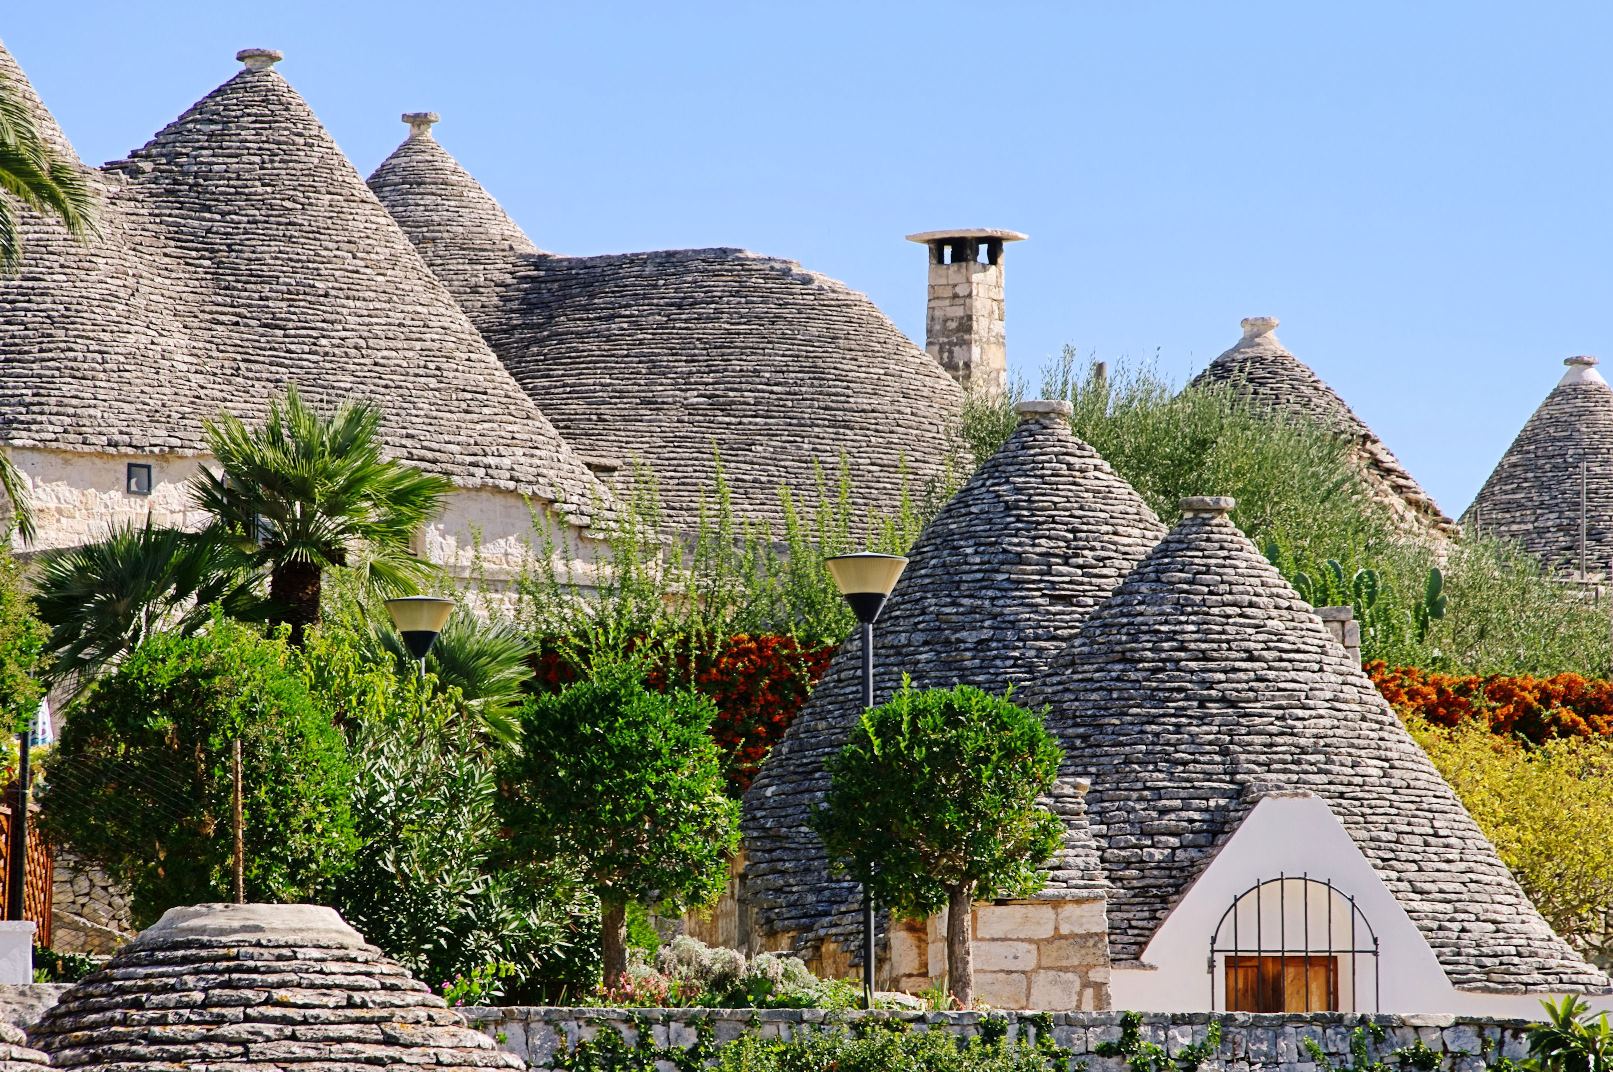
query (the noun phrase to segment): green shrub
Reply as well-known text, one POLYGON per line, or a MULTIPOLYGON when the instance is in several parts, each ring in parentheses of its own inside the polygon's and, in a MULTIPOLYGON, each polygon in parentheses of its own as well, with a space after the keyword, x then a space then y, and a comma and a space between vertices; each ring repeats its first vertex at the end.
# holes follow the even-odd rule
POLYGON ((37 615, 18 565, 8 551, 0 548, 0 757, 8 762, 14 754, 13 736, 29 726, 45 693, 40 679, 46 668, 44 652, 49 632, 37 615))
POLYGON ((136 925, 149 925, 168 907, 232 899, 232 741, 241 741, 244 775, 245 885, 249 901, 302 901, 347 866, 355 843, 347 792, 351 774, 345 741, 301 674, 295 653, 282 638, 269 639, 243 626, 217 618, 206 632, 192 636, 153 635, 75 703, 44 773, 41 824, 53 839, 100 863, 131 888, 136 925))
POLYGON ((810 819, 836 866, 871 890, 877 903, 905 916, 921 919, 948 908, 948 983, 953 998, 966 1010, 973 1002, 970 917, 974 898, 1029 896, 1044 881, 1037 868, 1062 844, 1064 824, 1038 800, 1052 788, 1062 754, 1038 714, 971 686, 914 691, 907 683, 889 702, 865 713, 843 749, 825 763, 832 779, 824 804, 810 819))
POLYGON ((617 986, 626 967, 625 916, 628 903, 653 901, 672 912, 713 902, 727 883, 727 857, 737 846, 738 805, 725 795, 720 755, 708 732, 716 710, 708 699, 689 691, 652 692, 645 684, 643 667, 635 662, 595 666, 590 676, 556 693, 531 697, 523 708, 521 750, 503 758, 504 814, 514 853, 537 859, 565 860, 574 865, 601 901, 601 945, 606 985, 617 986))

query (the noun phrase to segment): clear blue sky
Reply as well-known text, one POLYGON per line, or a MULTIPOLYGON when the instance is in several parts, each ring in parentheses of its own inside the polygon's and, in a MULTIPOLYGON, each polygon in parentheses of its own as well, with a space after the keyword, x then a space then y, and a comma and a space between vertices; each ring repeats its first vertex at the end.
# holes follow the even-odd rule
POLYGON ((1007 255, 1010 363, 1029 377, 1067 342, 1107 358, 1157 356, 1161 369, 1182 380, 1235 340, 1242 315, 1279 315, 1282 340, 1346 398, 1452 514, 1462 509, 1572 353, 1613 353, 1609 258, 1613 5, 1586 3, 949 3, 520 3, 339 0, 257 3, 92 0, 71 5, 7 5, 0 32, 86 159, 122 156, 237 69, 233 53, 246 45, 283 49, 282 70, 365 174, 403 137, 402 110, 440 111, 439 139, 496 195, 540 246, 567 254, 729 244, 798 260, 870 294, 908 334, 923 342, 924 256, 903 234, 952 226, 1013 227, 1032 236, 1007 255))

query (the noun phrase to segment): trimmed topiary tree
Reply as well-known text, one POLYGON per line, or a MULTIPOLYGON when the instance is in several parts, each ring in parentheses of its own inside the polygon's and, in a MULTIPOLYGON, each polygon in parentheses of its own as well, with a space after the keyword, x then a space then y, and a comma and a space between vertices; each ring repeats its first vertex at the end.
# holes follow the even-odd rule
POLYGON ((325 705, 312 693, 287 642, 218 617, 206 632, 191 636, 156 633, 81 697, 71 710, 57 746, 45 765, 41 819, 51 838, 102 864, 131 887, 136 924, 149 925, 171 906, 233 899, 232 745, 242 741, 245 889, 249 901, 288 902, 305 899, 348 864, 355 845, 347 788, 351 778, 346 746, 325 705))
POLYGON ((653 901, 672 912, 712 903, 720 894, 727 879, 727 859, 737 846, 738 805, 725 795, 721 756, 709 733, 716 709, 710 700, 691 691, 654 692, 645 683, 645 668, 637 662, 597 664, 587 677, 554 694, 534 696, 522 708, 521 752, 506 759, 503 772, 505 813, 514 851, 542 859, 567 859, 576 866, 599 897, 605 986, 617 987, 626 967, 625 922, 628 903, 653 901))
POLYGON ((905 917, 921 919, 948 909, 947 947, 949 992, 967 1010, 973 1001, 971 912, 974 899, 1032 895, 1044 883, 1038 869, 1062 844, 1063 823, 1037 800, 1052 788, 1062 754, 1037 713, 971 686, 916 691, 906 684, 889 702, 866 713, 843 749, 826 762, 832 781, 824 804, 811 819, 834 864, 854 879, 868 884, 876 901, 905 917))

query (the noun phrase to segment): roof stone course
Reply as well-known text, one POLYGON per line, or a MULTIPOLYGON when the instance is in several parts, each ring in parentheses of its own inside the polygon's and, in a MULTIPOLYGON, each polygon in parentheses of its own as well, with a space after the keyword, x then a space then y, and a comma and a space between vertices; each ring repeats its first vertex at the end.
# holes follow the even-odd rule
POLYGON ((1453 535, 1459 530, 1375 434, 1327 384, 1283 346, 1274 333, 1279 322, 1275 316, 1246 317, 1242 322, 1243 335, 1239 342, 1219 356, 1192 381, 1192 385, 1227 385, 1254 403, 1283 415, 1315 421, 1354 443, 1364 474, 1380 499, 1397 514, 1436 534, 1453 535))
POLYGON ((1606 575, 1613 567, 1613 390, 1598 371, 1595 357, 1577 356, 1564 360, 1568 370, 1520 431, 1464 515, 1464 521, 1483 533, 1515 541, 1550 566, 1579 570, 1582 550, 1581 495, 1584 499, 1583 550, 1587 574, 1606 575))
POLYGON ((466 1025, 441 999, 344 924, 334 910, 310 905, 206 905, 173 910, 115 955, 109 964, 66 992, 31 1031, 56 1068, 140 1072, 195 1066, 223 1067, 242 1072, 312 1072, 363 1065, 423 1064, 452 1070, 524 1068, 521 1061, 466 1025))
MULTIPOLYGON (((907 566, 876 626, 876 697, 888 697, 908 674, 917 688, 970 684, 995 692, 1019 685, 1026 694, 1074 635, 1080 623, 1164 530, 1138 495, 1068 428, 1069 405, 1032 402, 1021 405, 1021 424, 1002 447, 942 509, 915 543, 907 566)), ((828 788, 823 762, 844 743, 861 712, 860 639, 844 643, 808 703, 768 758, 744 799, 745 896, 764 932, 795 932, 797 948, 810 955, 826 937, 853 951, 860 926, 857 886, 829 877, 827 860, 807 818, 828 788)), ((1046 897, 1085 897, 1103 890, 1085 820, 1084 782, 1077 774, 1061 777, 1049 804, 1066 820, 1067 842, 1047 868, 1046 897)))
POLYGON ((1134 962, 1171 907, 1264 794, 1309 790, 1324 799, 1424 936, 1455 986, 1471 990, 1605 989, 1608 978, 1578 957, 1538 914, 1454 794, 1373 686, 1293 589, 1225 516, 1229 501, 1191 500, 1187 514, 1092 614, 1032 700, 1049 703, 1070 772, 1091 776, 1087 811, 1108 881, 1111 954, 1117 963, 1134 962))
POLYGON ((384 435, 391 453, 467 485, 522 491, 562 505, 571 521, 585 525, 610 497, 511 378, 296 93, 274 69, 269 50, 245 50, 243 69, 129 156, 93 176, 104 200, 101 239, 76 245, 51 220, 25 218, 26 259, 20 276, 0 283, 0 438, 9 444, 85 450, 202 453, 201 421, 224 409, 248 420, 261 418, 270 397, 294 382, 315 403, 366 397, 385 407, 384 435))
POLYGON ((370 185, 473 320, 509 370, 572 444, 587 457, 647 463, 658 479, 662 506, 674 527, 692 529, 715 490, 719 459, 737 514, 780 530, 785 516, 779 488, 787 482, 799 500, 815 497, 820 465, 832 483, 843 458, 849 466, 857 512, 895 512, 904 489, 918 495, 962 458, 954 428, 962 408, 962 390, 935 360, 905 337, 864 295, 791 262, 724 247, 567 258, 538 251, 497 204, 437 142, 417 129, 371 176, 370 185))

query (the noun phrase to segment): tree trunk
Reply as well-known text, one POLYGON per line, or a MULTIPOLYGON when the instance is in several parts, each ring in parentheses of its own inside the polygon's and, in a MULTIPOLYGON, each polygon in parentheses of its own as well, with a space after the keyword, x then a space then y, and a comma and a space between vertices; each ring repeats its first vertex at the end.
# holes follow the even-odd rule
POLYGON ((626 925, 626 904, 602 900, 601 907, 601 930, 604 985, 608 990, 619 986, 627 966, 626 925))
POLYGON ((949 993, 960 1009, 967 1010, 972 1007, 973 998, 972 927, 972 883, 949 889, 947 940, 947 960, 949 993))
POLYGON ((274 624, 288 623, 291 628, 291 642, 298 647, 302 647, 306 628, 319 623, 322 582, 322 571, 312 563, 288 562, 276 567, 271 574, 270 593, 272 620, 274 624))

